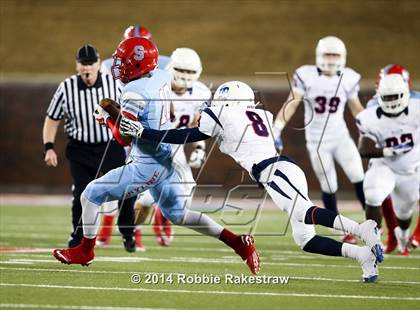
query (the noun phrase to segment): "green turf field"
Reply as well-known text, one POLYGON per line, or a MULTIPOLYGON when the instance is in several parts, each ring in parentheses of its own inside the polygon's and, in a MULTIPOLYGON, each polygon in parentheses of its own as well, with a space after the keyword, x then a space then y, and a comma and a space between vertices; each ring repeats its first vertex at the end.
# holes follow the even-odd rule
MULTIPOLYGON (((262 265, 261 275, 268 275, 289 277, 287 284, 224 284, 224 274, 249 275, 247 268, 236 255, 217 240, 196 235, 177 227, 175 240, 169 248, 162 248, 157 245, 149 227, 144 227, 146 252, 131 254, 125 252, 120 244, 120 236, 114 236, 111 246, 105 249, 97 249, 95 262, 88 267, 62 265, 53 258, 49 249, 64 246, 69 229, 70 209, 61 207, 28 207, 0 206, 0 277, 1 281, 0 308, 74 309, 253 309, 415 309, 420 303, 420 250, 414 251, 410 257, 401 257, 389 254, 380 268, 380 281, 375 284, 364 284, 360 282, 361 271, 357 263, 348 259, 324 257, 303 253, 294 245, 290 232, 283 236, 287 218, 277 210, 263 210, 256 229, 256 244, 261 255, 262 265), (195 275, 220 276, 222 284, 178 284, 178 278, 195 275), (39 248, 30 252, 5 252, 5 248, 39 248), (142 276, 142 284, 130 283, 133 276, 142 276), (160 284, 145 284, 146 278, 153 281, 153 276, 159 280, 160 284), (169 280, 171 275, 174 283, 162 283, 162 279, 169 280)), ((223 215, 224 221, 232 223, 239 218, 232 213, 223 215)), ((239 232, 248 230, 250 226, 234 226, 232 230, 239 232)), ((362 221, 362 213, 349 213, 352 218, 362 221)), ((248 210, 241 217, 253 218, 248 210)), ((215 214, 216 219, 220 219, 221 214, 215 214)))

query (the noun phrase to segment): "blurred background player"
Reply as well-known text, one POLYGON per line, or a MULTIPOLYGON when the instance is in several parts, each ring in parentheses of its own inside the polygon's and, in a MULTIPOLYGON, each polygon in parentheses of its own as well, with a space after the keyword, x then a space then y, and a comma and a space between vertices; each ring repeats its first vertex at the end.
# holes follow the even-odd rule
POLYGON ((166 143, 145 141, 137 139, 137 127, 133 124, 155 129, 168 129, 172 127, 170 120, 170 91, 171 77, 169 73, 163 70, 156 69, 157 65, 158 51, 154 43, 144 38, 135 38, 124 39, 118 46, 113 56, 114 60, 113 71, 114 79, 121 79, 125 86, 122 91, 120 103, 122 117, 119 123, 98 105, 95 115, 97 121, 110 127, 115 138, 123 145, 131 144, 132 148, 130 155, 132 161, 124 166, 111 170, 100 178, 89 183, 81 197, 83 209, 83 238, 80 246, 74 248, 61 250, 53 250, 54 257, 62 263, 88 265, 93 261, 95 241, 99 225, 99 210, 102 203, 107 200, 117 200, 124 196, 134 197, 148 189, 151 193, 165 217, 175 224, 190 228, 201 234, 217 238, 235 251, 247 264, 251 272, 255 274, 260 271, 260 259, 254 247, 253 237, 249 235, 237 235, 223 227, 206 215, 186 208, 186 200, 179 178, 172 165, 171 145, 166 143))
MULTIPOLYGON (((387 227, 387 237, 386 244, 385 253, 390 253, 394 251, 397 246, 397 240, 395 235, 394 230, 397 225, 396 217, 394 211, 391 196, 388 196, 383 202, 381 207, 383 216, 387 227)), ((411 77, 409 71, 405 67, 398 64, 388 64, 379 71, 378 78, 375 84, 376 91, 378 90, 378 86, 380 81, 385 75, 390 74, 400 74, 405 82, 408 86, 410 90, 410 97, 416 97, 420 95, 420 93, 412 89, 412 82, 411 77)), ((420 243, 420 217, 418 217, 417 224, 415 229, 410 239, 411 245, 414 248, 418 247, 420 243)), ((378 94, 374 94, 376 95, 367 103, 367 108, 374 106, 379 108, 378 98, 378 94)), ((373 158, 369 161, 370 163, 378 159, 373 158)), ((367 214, 367 218, 371 218, 371 214, 367 214)), ((371 210, 369 208, 365 211, 369 212, 371 210)), ((380 227, 381 223, 378 223, 378 227, 380 227)))
POLYGON ((420 179, 419 171, 420 159, 420 125, 418 121, 420 117, 420 98, 419 94, 410 93, 408 84, 401 74, 394 73, 385 75, 380 79, 376 98, 377 104, 371 103, 369 108, 357 115, 357 124, 360 132, 359 149, 362 157, 378 159, 371 161, 364 182, 364 189, 366 197, 366 218, 374 219, 377 223, 381 222, 381 206, 386 197, 391 194, 397 219, 398 226, 394 229, 398 244, 398 252, 402 255, 409 255, 409 246, 410 233, 409 228, 413 211, 418 206, 420 179))
MULTIPOLYGON (((305 132, 306 144, 312 166, 319 181, 322 192, 322 198, 325 208, 337 213, 336 193, 338 188, 335 166, 335 161, 340 165, 349 179, 353 183, 356 195, 364 209, 363 179, 364 175, 362 162, 356 146, 350 135, 343 116, 346 102, 354 118, 363 108, 358 97, 360 74, 345 66, 346 62, 346 48, 342 40, 336 37, 328 36, 319 40, 316 49, 316 65, 305 65, 298 68, 293 77, 292 89, 287 100, 278 113, 274 125, 274 132, 277 149, 282 149, 281 134, 283 129, 294 114, 299 104, 303 101, 305 113, 305 132)), ((354 243, 355 239, 349 235, 345 235, 344 241, 354 243)))
MULTIPOLYGON (((122 147, 114 140, 110 131, 96 123, 92 113, 100 100, 106 96, 115 100, 119 97, 120 91, 111 75, 100 73, 100 61, 99 54, 94 46, 87 44, 79 48, 76 55, 76 67, 77 75, 73 75, 63 81, 57 89, 48 108, 43 129, 43 139, 45 147, 45 161, 47 166, 56 167, 58 163, 58 159, 54 149, 54 144, 60 120, 65 119, 64 129, 69 139, 66 149, 66 156, 69 161, 71 175, 73 180, 72 191, 73 196, 72 205, 72 217, 73 231, 68 243, 68 247, 74 247, 80 244, 83 235, 81 219, 82 211, 80 195, 90 181, 114 168, 124 165, 125 153, 122 147)), ((129 251, 134 250, 133 231, 134 213, 132 209, 135 200, 131 199, 124 202, 124 208, 120 208, 119 223, 125 248, 129 251)), ((110 208, 119 209, 113 204, 109 204, 110 208)), ((118 204, 122 206, 123 200, 118 204)))
POLYGON ((267 192, 279 208, 288 212, 293 234, 293 239, 300 248, 307 252, 331 256, 349 257, 358 261, 362 268, 363 273, 362 277, 364 282, 375 282, 378 277, 378 269, 377 264, 383 260, 382 249, 376 223, 372 220, 368 220, 361 224, 329 210, 315 207, 308 196, 308 188, 304 172, 289 158, 278 155, 274 144, 270 126, 273 120, 273 115, 269 112, 262 109, 257 109, 253 90, 245 83, 238 81, 231 81, 220 85, 215 93, 210 107, 202 111, 198 127, 194 128, 166 130, 156 130, 145 128, 138 122, 130 120, 137 137, 151 141, 183 144, 184 143, 199 141, 214 137, 219 145, 220 151, 230 156, 250 174, 267 192), (355 245, 342 243, 330 238, 317 235, 314 228, 315 224, 337 229, 359 236, 367 245, 363 247, 355 245))
MULTIPOLYGON (((211 92, 209 88, 198 80, 202 71, 202 65, 200 57, 193 49, 187 48, 178 48, 171 53, 171 60, 167 68, 172 76, 172 81, 171 85, 172 91, 171 97, 175 119, 173 121, 175 128, 188 128, 197 126, 201 110, 206 108, 211 99, 211 92)), ((199 169, 205 161, 205 142, 201 141, 196 143, 188 161, 187 161, 183 145, 173 145, 173 165, 183 184, 186 197, 188 197, 188 205, 190 205, 196 184, 192 173, 191 168, 199 169)), ((144 222, 151 207, 155 207, 154 223, 153 228, 159 244, 163 246, 168 246, 173 239, 173 234, 170 221, 165 218, 162 214, 156 203, 153 199, 149 191, 145 191, 136 203, 136 224, 140 225, 144 222)), ((138 226, 136 232, 141 230, 138 226)))
MULTIPOLYGON (((124 40, 128 38, 137 37, 143 37, 153 41, 152 35, 150 31, 146 27, 138 25, 132 25, 127 27, 124 32, 121 40, 124 40)), ((106 59, 102 61, 101 66, 101 72, 111 74, 111 68, 113 64, 113 60, 112 57, 106 59)), ((160 69, 166 69, 166 68, 170 61, 170 57, 167 56, 159 55, 158 61, 158 65, 160 69)))

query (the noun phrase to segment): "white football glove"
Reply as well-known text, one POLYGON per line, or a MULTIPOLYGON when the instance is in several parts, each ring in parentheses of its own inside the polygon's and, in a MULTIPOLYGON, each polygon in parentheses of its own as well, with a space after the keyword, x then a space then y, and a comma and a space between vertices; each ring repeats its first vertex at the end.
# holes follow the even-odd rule
POLYGON ((404 154, 412 150, 413 146, 413 144, 411 143, 407 143, 405 144, 400 144, 396 146, 392 147, 387 147, 383 148, 383 153, 384 157, 390 157, 399 155, 404 154))
POLYGON ((139 121, 135 121, 131 119, 126 117, 122 117, 119 127, 120 129, 120 133, 124 136, 130 136, 140 138, 144 128, 139 121))
POLYGON ((106 121, 110 116, 108 112, 104 110, 99 104, 95 105, 95 110, 93 114, 95 118, 95 119, 99 124, 104 126, 106 125, 106 121))
POLYGON ((204 149, 202 147, 198 146, 199 147, 196 147, 194 151, 191 153, 190 158, 188 163, 191 168, 195 168, 196 169, 200 168, 203 164, 206 158, 206 154, 204 149))

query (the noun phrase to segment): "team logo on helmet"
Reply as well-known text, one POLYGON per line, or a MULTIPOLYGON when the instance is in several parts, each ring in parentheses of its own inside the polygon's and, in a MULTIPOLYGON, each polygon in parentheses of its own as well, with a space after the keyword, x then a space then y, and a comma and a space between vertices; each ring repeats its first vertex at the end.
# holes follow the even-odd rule
POLYGON ((229 87, 227 86, 225 87, 224 87, 219 90, 219 94, 224 94, 229 92, 229 87))

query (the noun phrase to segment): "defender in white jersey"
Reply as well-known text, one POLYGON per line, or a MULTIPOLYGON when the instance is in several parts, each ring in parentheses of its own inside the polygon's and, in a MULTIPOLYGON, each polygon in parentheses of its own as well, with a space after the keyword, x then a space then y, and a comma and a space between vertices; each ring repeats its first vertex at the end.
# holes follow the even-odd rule
MULTIPOLYGON (((202 71, 202 65, 199 55, 193 50, 189 48, 177 48, 171 55, 170 61, 167 70, 172 74, 172 90, 171 95, 174 118, 173 121, 174 128, 187 128, 196 126, 200 111, 206 107, 211 98, 211 92, 208 87, 198 80, 202 71)), ((190 205, 194 189, 196 185, 191 168, 200 168, 205 159, 205 141, 200 141, 195 144, 195 148, 188 161, 186 158, 183 145, 179 145, 173 146, 173 165, 183 184, 188 201, 188 205, 190 205)), ((154 223, 153 228, 159 244, 163 246, 168 246, 173 239, 173 231, 171 228, 171 223, 162 215, 149 191, 147 191, 140 196, 136 204, 137 216, 137 224, 141 225, 146 217, 151 207, 155 207, 154 223)))
POLYGON ((389 194, 392 194, 398 225, 395 229, 399 253, 408 256, 409 228, 413 211, 418 204, 420 180, 419 170, 420 160, 420 127, 419 123, 420 115, 420 96, 409 91, 408 85, 400 74, 390 74, 382 77, 378 87, 377 105, 371 102, 370 107, 357 116, 357 123, 361 136, 359 144, 360 153, 363 157, 374 158, 370 163, 364 182, 364 188, 366 199, 367 216, 369 213, 375 220, 380 221, 380 206, 389 194))
POLYGON ((332 256, 341 256, 354 258, 360 263, 363 271, 363 281, 368 282, 376 281, 378 274, 377 263, 383 260, 382 251, 375 221, 369 220, 360 224, 328 210, 315 207, 309 198, 306 179, 302 170, 291 160, 284 156, 279 156, 274 146, 271 125, 273 117, 270 112, 255 108, 254 93, 248 85, 238 81, 232 81, 222 85, 216 90, 211 107, 202 111, 198 128, 182 129, 177 129, 162 131, 144 128, 140 123, 132 122, 132 126, 136 128, 136 136, 147 140, 174 143, 194 142, 214 137, 218 140, 220 151, 230 156, 240 165, 249 172, 252 178, 265 188, 279 208, 288 212, 290 217, 294 240, 304 251, 332 256), (367 245, 363 247, 338 242, 333 239, 320 236, 315 234, 314 223, 342 230, 360 237, 367 245))
POLYGON ((320 183, 324 205, 329 210, 337 212, 336 199, 336 194, 338 187, 334 160, 340 165, 349 179, 354 185, 357 197, 364 208, 363 183, 364 174, 361 159, 356 146, 350 135, 343 116, 347 103, 354 117, 363 109, 358 97, 360 74, 349 68, 345 67, 346 59, 346 49, 344 44, 339 38, 329 36, 321 39, 318 43, 316 50, 316 65, 305 65, 297 69, 293 76, 293 87, 286 102, 278 113, 274 126, 274 133, 276 140, 276 145, 281 148, 282 143, 280 138, 281 132, 295 112, 300 102, 304 101, 305 117, 305 135, 307 148, 313 169, 320 183))

